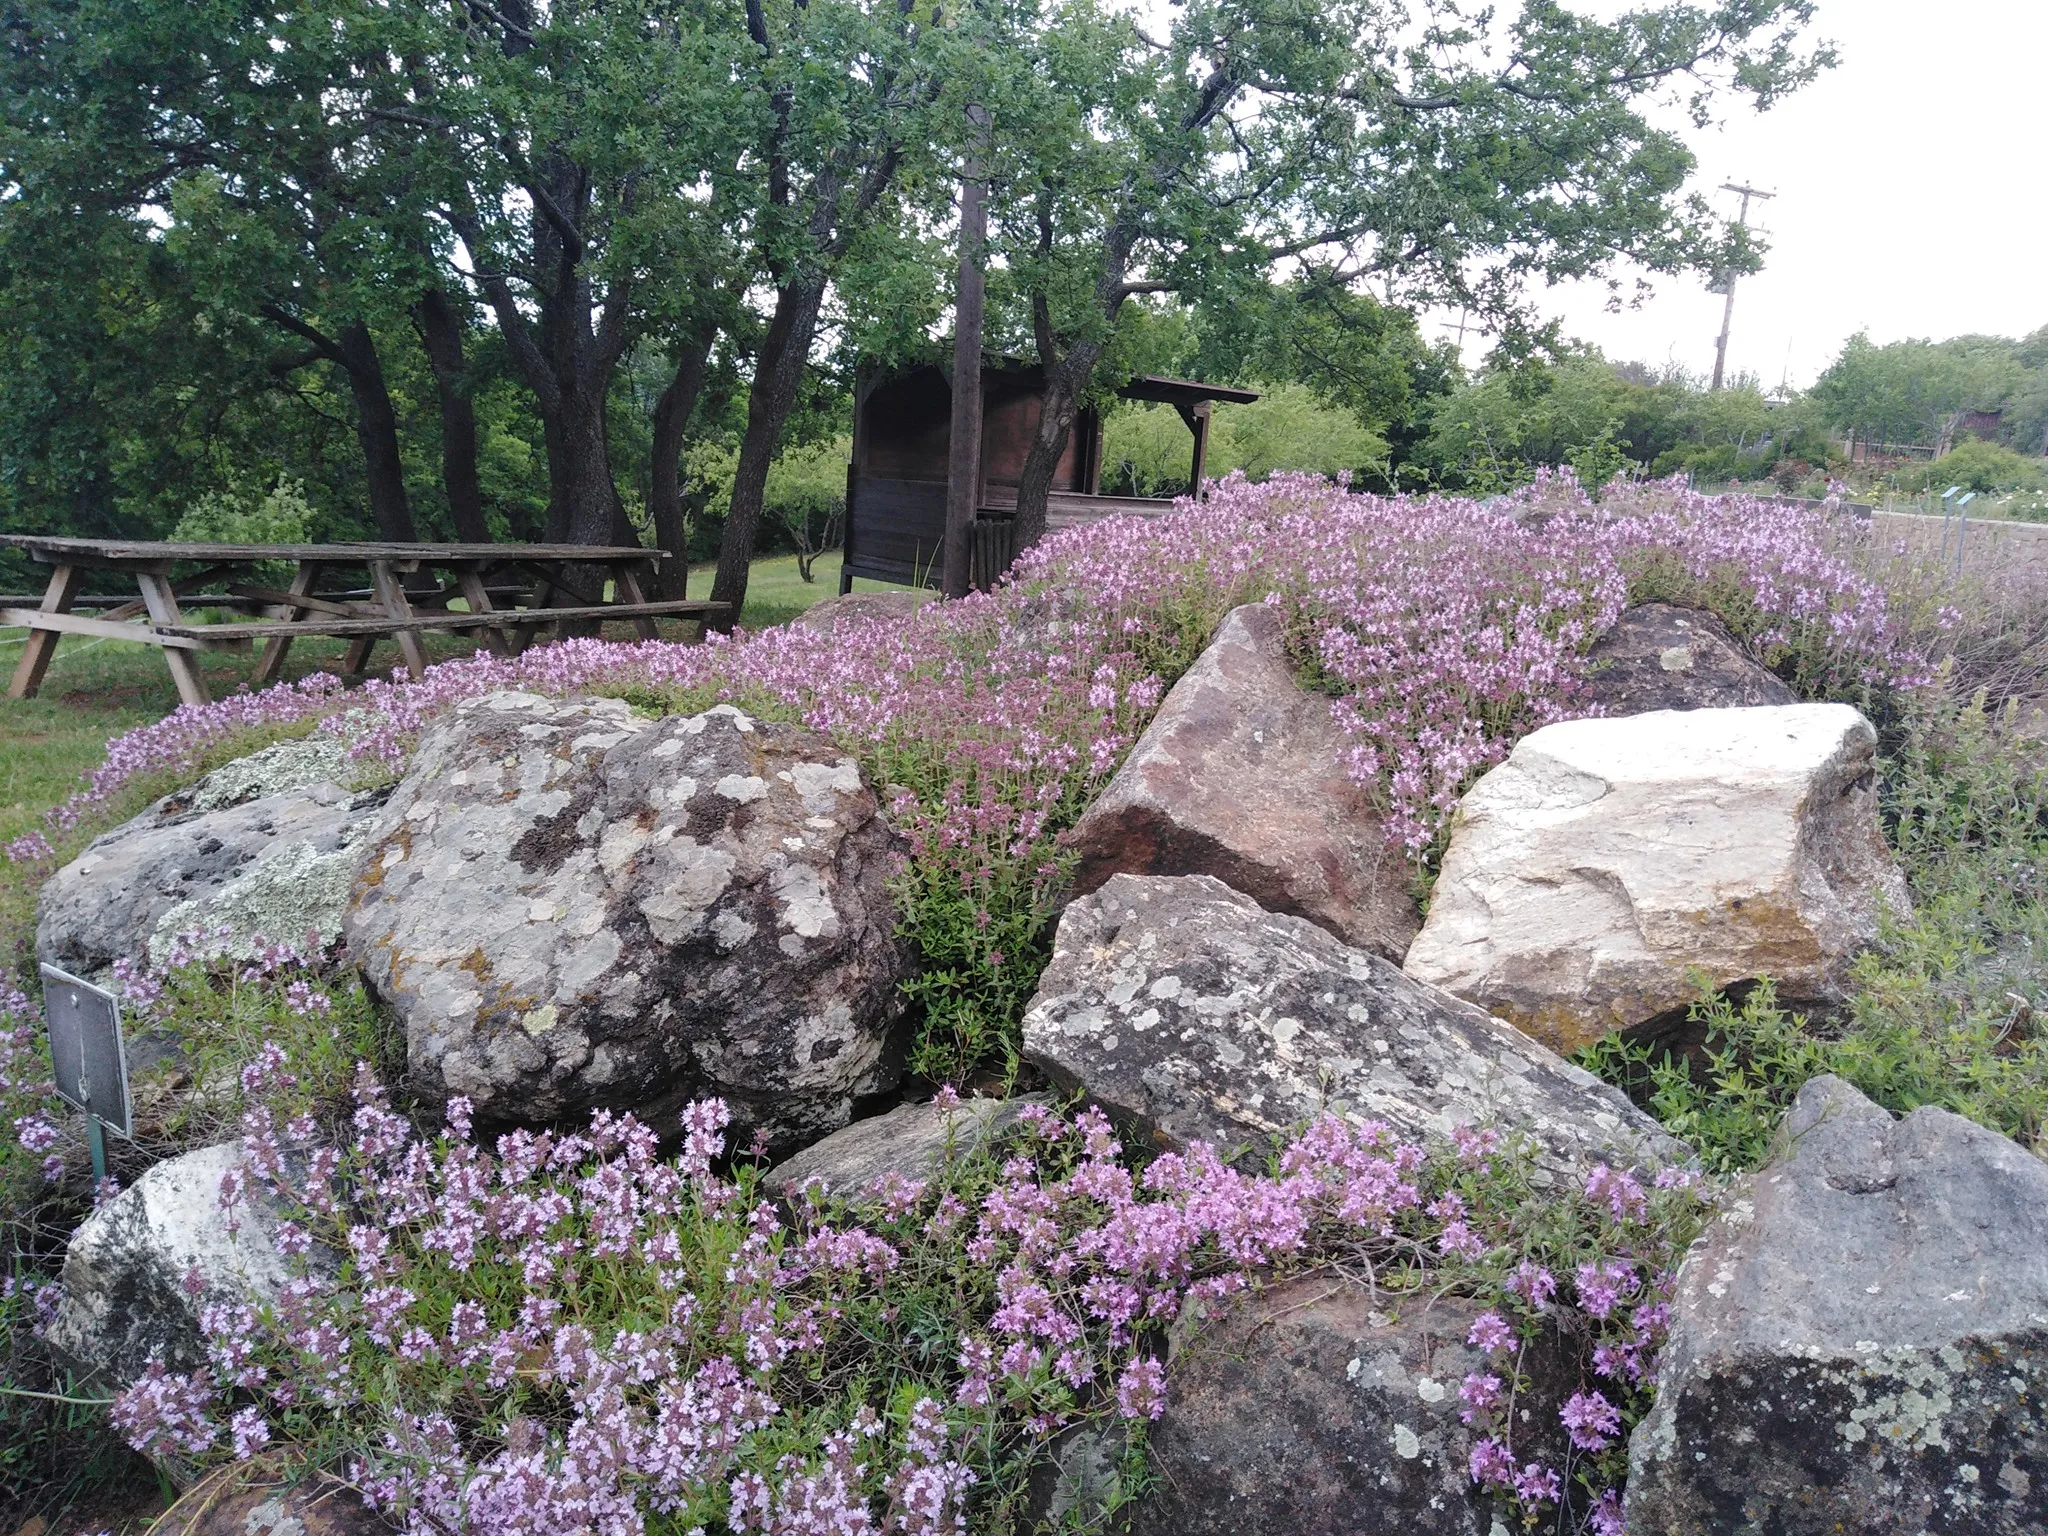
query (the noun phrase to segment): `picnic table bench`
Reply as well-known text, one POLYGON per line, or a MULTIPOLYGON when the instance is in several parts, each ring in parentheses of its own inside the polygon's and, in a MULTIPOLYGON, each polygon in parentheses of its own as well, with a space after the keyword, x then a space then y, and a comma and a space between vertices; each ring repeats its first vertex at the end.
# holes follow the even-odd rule
POLYGON ((362 671, 378 638, 392 637, 415 678, 426 666, 420 635, 428 631, 481 631, 485 643, 500 654, 517 652, 542 628, 627 620, 642 638, 658 638, 657 617, 714 618, 728 605, 689 599, 649 601, 640 579, 664 553, 635 547, 540 544, 362 543, 239 545, 0 535, 0 547, 17 547, 52 571, 39 606, 0 606, 0 625, 26 626, 31 633, 9 691, 16 699, 35 696, 63 633, 142 642, 160 647, 183 702, 205 703, 209 696, 192 651, 263 647, 250 681, 259 688, 277 679, 293 640, 310 635, 351 639, 344 670, 362 671), (89 616, 77 612, 84 578, 94 570, 131 575, 139 594, 89 616), (189 622, 179 600, 206 606, 209 598, 230 600, 237 610, 266 614, 258 621, 189 622), (321 581, 330 571, 368 569, 369 589, 321 592, 321 581), (280 589, 254 579, 259 567, 283 563, 295 567, 288 585, 280 589), (405 577, 445 571, 447 580, 408 589, 405 577), (530 576, 531 589, 504 585, 508 572, 530 576), (523 597, 528 606, 501 606, 495 599, 523 597), (194 565, 202 569, 180 578, 175 568, 194 565))

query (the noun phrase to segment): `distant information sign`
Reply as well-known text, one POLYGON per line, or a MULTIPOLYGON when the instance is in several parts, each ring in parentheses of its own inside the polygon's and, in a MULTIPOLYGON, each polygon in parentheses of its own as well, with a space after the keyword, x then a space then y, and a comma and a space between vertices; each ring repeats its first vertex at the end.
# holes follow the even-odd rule
POLYGON ((131 1108, 119 1003, 112 993, 50 965, 43 965, 44 999, 57 1094, 64 1100, 123 1137, 132 1137, 131 1108))

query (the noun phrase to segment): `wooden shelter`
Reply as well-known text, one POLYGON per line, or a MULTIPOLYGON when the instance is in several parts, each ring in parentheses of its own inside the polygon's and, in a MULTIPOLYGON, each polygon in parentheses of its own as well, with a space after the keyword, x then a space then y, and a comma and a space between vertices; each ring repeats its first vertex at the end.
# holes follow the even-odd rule
MULTIPOLYGON (((951 428, 952 387, 948 373, 935 364, 899 372, 864 374, 857 386, 840 591, 848 591, 855 576, 913 585, 936 585, 943 567, 951 428)), ((1014 514, 1021 471, 1041 414, 1044 380, 1040 366, 1009 359, 988 359, 982 364, 982 435, 971 560, 972 585, 990 586, 1015 559, 1014 514)), ((1081 410, 1055 473, 1048 508, 1048 528, 1061 528, 1120 515, 1157 515, 1170 507, 1170 500, 1100 495, 1103 435, 1099 411, 1081 410)), ((1172 404, 1191 429, 1191 483, 1199 489, 1204 475, 1211 410, 1215 402, 1247 403, 1260 397, 1255 391, 1163 377, 1136 377, 1119 392, 1124 398, 1172 404)))

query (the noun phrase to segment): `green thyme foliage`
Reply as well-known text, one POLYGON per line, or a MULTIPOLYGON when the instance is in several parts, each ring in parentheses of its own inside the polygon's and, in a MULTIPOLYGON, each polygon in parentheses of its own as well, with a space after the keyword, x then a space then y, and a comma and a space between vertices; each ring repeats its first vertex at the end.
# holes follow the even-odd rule
POLYGON ((1773 985, 1765 979, 1737 1003, 1709 989, 1688 1010, 1688 1023, 1706 1034, 1701 1060, 1696 1066, 1663 1049, 1609 1035, 1578 1052, 1575 1061, 1622 1088, 1651 1112, 1672 1134, 1697 1149, 1703 1168, 1717 1177, 1749 1171, 1765 1162, 1780 1119, 1806 1080, 1834 1069, 1829 1044, 1809 1032, 1804 1019, 1779 1007, 1773 985))

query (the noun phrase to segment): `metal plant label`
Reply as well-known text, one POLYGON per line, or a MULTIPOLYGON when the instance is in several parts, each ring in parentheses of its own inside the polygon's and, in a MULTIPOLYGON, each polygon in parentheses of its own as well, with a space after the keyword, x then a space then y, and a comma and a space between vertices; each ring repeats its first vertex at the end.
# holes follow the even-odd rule
POLYGON ((123 1137, 132 1138, 131 1107, 119 1002, 114 994, 49 965, 43 965, 44 1000, 57 1095, 71 1105, 123 1137))

